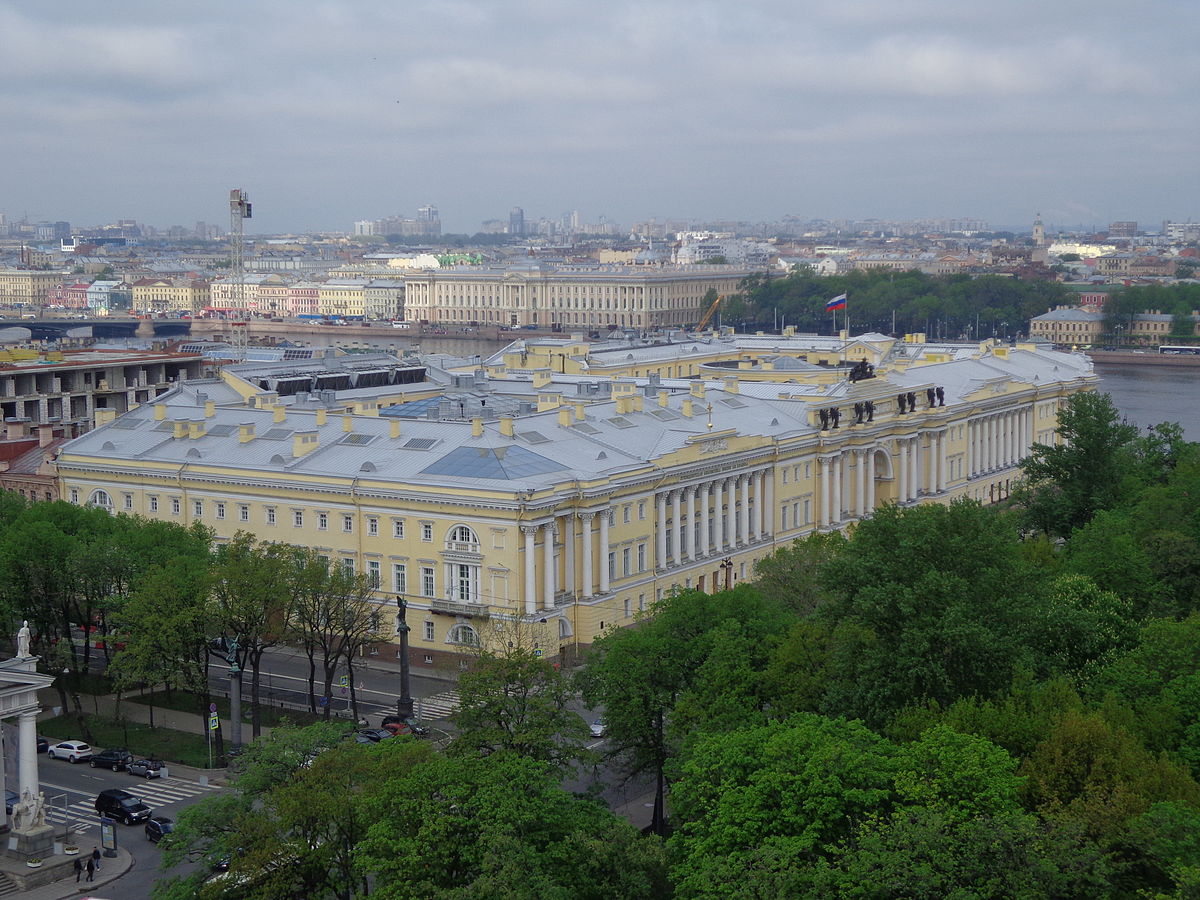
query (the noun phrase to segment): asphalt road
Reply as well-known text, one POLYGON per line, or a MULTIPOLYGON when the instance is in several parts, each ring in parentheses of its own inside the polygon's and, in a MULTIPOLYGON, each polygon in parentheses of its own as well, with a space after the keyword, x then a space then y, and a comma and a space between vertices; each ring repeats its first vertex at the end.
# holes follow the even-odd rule
MULTIPOLYGON (((136 796, 148 805, 154 814, 176 819, 180 811, 201 799, 215 794, 219 789, 168 775, 167 779, 146 779, 98 768, 93 769, 85 763, 71 764, 64 760, 50 759, 43 753, 39 758, 39 777, 47 808, 47 822, 55 827, 58 835, 70 833, 81 848, 81 855, 101 843, 98 817, 94 808, 95 797, 100 791, 110 788, 121 788, 136 796)), ((115 830, 118 845, 130 852, 134 859, 133 868, 110 886, 105 886, 108 894, 131 900, 148 900, 152 885, 165 875, 159 869, 161 855, 158 847, 146 839, 143 824, 129 826, 117 823, 115 830)), ((17 737, 15 727, 5 725, 3 729, 8 788, 15 791, 17 782, 17 737)))

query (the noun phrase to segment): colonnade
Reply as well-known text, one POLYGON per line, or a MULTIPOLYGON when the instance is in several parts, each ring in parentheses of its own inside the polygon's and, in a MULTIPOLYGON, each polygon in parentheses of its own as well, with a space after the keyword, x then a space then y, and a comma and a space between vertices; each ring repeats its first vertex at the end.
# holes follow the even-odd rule
POLYGON ((1033 440, 1032 429, 1032 408, 984 415, 971 419, 967 424, 967 476, 972 477, 987 472, 1014 466, 1030 452, 1033 440))

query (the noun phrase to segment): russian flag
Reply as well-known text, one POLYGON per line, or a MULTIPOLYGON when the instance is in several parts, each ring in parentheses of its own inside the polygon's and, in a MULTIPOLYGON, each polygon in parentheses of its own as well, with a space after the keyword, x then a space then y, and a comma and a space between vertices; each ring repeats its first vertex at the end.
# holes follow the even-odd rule
POLYGON ((826 308, 827 311, 832 311, 846 308, 847 298, 847 294, 843 293, 827 301, 826 308))

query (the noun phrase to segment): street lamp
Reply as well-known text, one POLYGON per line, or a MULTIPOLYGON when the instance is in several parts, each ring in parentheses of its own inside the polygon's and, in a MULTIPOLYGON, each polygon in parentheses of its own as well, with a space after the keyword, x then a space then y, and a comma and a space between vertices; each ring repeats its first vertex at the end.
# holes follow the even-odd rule
POLYGON ((414 715, 414 702, 410 692, 409 675, 409 638, 410 628, 406 621, 406 603, 402 595, 397 595, 398 617, 398 629, 400 637, 401 656, 400 683, 400 696, 397 701, 397 712, 402 721, 407 721, 414 715))
POLYGON ((1121 344, 1121 334, 1124 329, 1124 325, 1116 324, 1114 328, 1116 338, 1115 345, 1119 351, 1121 344))
POLYGON ((734 565, 733 561, 731 557, 727 557, 721 562, 720 567, 724 572, 725 590, 730 590, 731 586, 732 572, 734 565))

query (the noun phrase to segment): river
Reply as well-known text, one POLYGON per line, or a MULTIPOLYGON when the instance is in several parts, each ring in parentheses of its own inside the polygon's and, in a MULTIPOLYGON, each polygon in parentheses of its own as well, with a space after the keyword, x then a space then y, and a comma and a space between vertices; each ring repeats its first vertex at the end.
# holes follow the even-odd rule
POLYGON ((1132 365, 1109 365, 1097 364, 1094 369, 1100 377, 1100 389, 1110 394, 1116 407, 1129 422, 1144 428, 1164 422, 1177 422, 1183 427, 1186 439, 1200 442, 1200 367, 1168 367, 1132 365))

